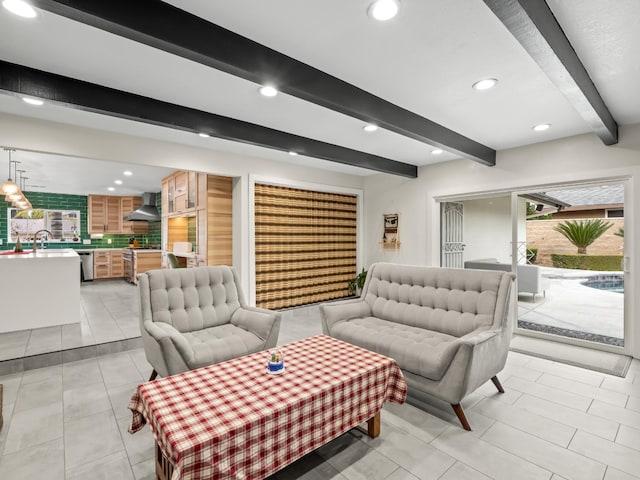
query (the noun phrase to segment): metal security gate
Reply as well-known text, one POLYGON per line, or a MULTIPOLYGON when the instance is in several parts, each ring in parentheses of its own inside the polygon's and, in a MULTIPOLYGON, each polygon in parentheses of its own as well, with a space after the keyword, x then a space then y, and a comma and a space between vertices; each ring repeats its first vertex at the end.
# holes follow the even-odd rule
POLYGON ((456 202, 443 202, 441 205, 441 266, 452 268, 463 268, 463 257, 465 244, 463 242, 463 204, 456 202))

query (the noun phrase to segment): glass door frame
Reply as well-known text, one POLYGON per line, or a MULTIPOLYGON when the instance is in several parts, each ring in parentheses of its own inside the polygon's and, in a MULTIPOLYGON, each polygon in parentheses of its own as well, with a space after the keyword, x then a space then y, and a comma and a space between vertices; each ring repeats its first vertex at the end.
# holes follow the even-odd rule
MULTIPOLYGON (((624 295, 624 316, 623 320, 624 346, 620 347, 584 340, 528 330, 517 327, 518 307, 517 285, 513 290, 514 305, 513 324, 513 332, 519 334, 597 350, 620 354, 631 355, 631 350, 634 333, 631 326, 634 316, 634 310, 633 293, 635 289, 633 282, 632 258, 636 255, 632 233, 634 228, 633 220, 632 181, 631 175, 586 180, 566 181, 559 183, 552 183, 523 187, 459 194, 437 195, 433 197, 438 207, 435 211, 441 212, 440 204, 444 202, 459 202, 508 194, 511 194, 511 229, 512 243, 511 247, 512 271, 517 271, 518 253, 518 197, 523 194, 532 193, 554 189, 575 188, 608 184, 624 184, 625 234, 625 240, 623 250, 625 292, 630 293, 624 295), (626 238, 628 231, 630 238, 626 238)), ((442 237, 438 233, 438 258, 442 258, 442 237)))
MULTIPOLYGON (((620 347, 606 344, 530 330, 518 327, 517 314, 513 326, 513 332, 520 335, 529 336, 602 351, 630 355, 631 349, 631 332, 632 310, 631 295, 627 293, 633 291, 630 259, 632 254, 633 244, 626 240, 623 244, 623 261, 624 267, 623 274, 625 289, 623 304, 623 326, 624 346, 620 347)), ((520 195, 555 189, 565 189, 612 184, 622 184, 624 188, 625 232, 629 229, 627 225, 627 219, 633 217, 633 210, 630 195, 630 177, 627 176, 615 179, 604 179, 587 182, 579 181, 560 184, 538 186, 534 189, 519 189, 511 192, 512 259, 512 271, 516 271, 518 255, 518 199, 520 195)))

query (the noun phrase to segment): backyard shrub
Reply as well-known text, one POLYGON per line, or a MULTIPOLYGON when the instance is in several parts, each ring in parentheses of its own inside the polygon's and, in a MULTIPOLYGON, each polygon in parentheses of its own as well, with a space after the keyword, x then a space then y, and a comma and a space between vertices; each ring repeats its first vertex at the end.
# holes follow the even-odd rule
POLYGON ((594 255, 572 254, 551 254, 552 263, 553 267, 559 268, 588 270, 601 271, 622 271, 622 255, 594 255))
POLYGON ((587 254, 587 247, 600 237, 603 233, 611 227, 613 223, 605 221, 601 219, 590 219, 586 220, 566 221, 555 226, 553 229, 560 233, 568 239, 577 249, 577 254, 587 254))
POLYGON ((537 260, 538 248, 536 247, 528 247, 526 253, 527 262, 531 264, 535 264, 537 260))

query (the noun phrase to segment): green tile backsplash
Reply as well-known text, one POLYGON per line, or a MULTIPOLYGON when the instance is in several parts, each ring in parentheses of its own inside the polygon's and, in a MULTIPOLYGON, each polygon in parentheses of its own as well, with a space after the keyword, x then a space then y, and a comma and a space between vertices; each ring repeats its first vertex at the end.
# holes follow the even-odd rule
MULTIPOLYGON (((88 196, 34 192, 24 192, 34 208, 72 210, 79 210, 81 215, 81 240, 91 238, 87 228, 88 216, 88 196)), ((126 234, 105 234, 102 239, 91 239, 91 245, 85 245, 81 242, 51 242, 46 244, 48 248, 121 248, 128 247, 130 235, 126 234), (111 244, 107 243, 109 239, 113 240, 111 244)), ((139 234, 133 235, 141 245, 161 245, 161 222, 149 222, 148 234, 139 234)), ((15 243, 8 243, 7 214, 11 204, 0 199, 0 236, 2 243, 0 250, 6 250, 13 249, 15 243)), ((159 191, 156 196, 157 209, 161 212, 161 195, 159 191)), ((31 243, 25 243, 28 247, 31 243)))

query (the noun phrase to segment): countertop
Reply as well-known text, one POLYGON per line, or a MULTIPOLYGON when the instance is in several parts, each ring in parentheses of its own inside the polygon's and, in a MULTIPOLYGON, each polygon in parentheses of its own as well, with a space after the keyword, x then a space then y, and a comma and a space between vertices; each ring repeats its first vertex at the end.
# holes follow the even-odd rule
POLYGON ((48 258, 77 258, 79 257, 77 253, 74 249, 37 249, 35 256, 32 250, 26 250, 21 253, 15 253, 10 250, 0 253, 0 261, 7 260, 12 260, 19 259, 30 260, 48 258))
POLYGON ((137 252, 162 252, 162 250, 158 248, 131 248, 127 247, 107 248, 102 247, 100 248, 75 248, 74 250, 77 252, 107 252, 118 251, 129 250, 137 252))
POLYGON ((196 253, 194 252, 173 252, 176 257, 191 258, 196 257, 196 253))
MULTIPOLYGON (((148 252, 153 253, 162 252, 162 249, 134 248, 123 247, 111 248, 102 248, 80 248, 74 249, 70 248, 60 249, 44 249, 38 248, 36 256, 39 258, 43 257, 47 257, 51 258, 56 257, 72 257, 78 254, 74 252, 89 252, 112 251, 121 251, 128 250, 138 252, 148 252)), ((33 258, 32 249, 26 249, 21 253, 14 253, 12 249, 8 250, 0 250, 0 258, 7 258, 28 257, 33 258)))

